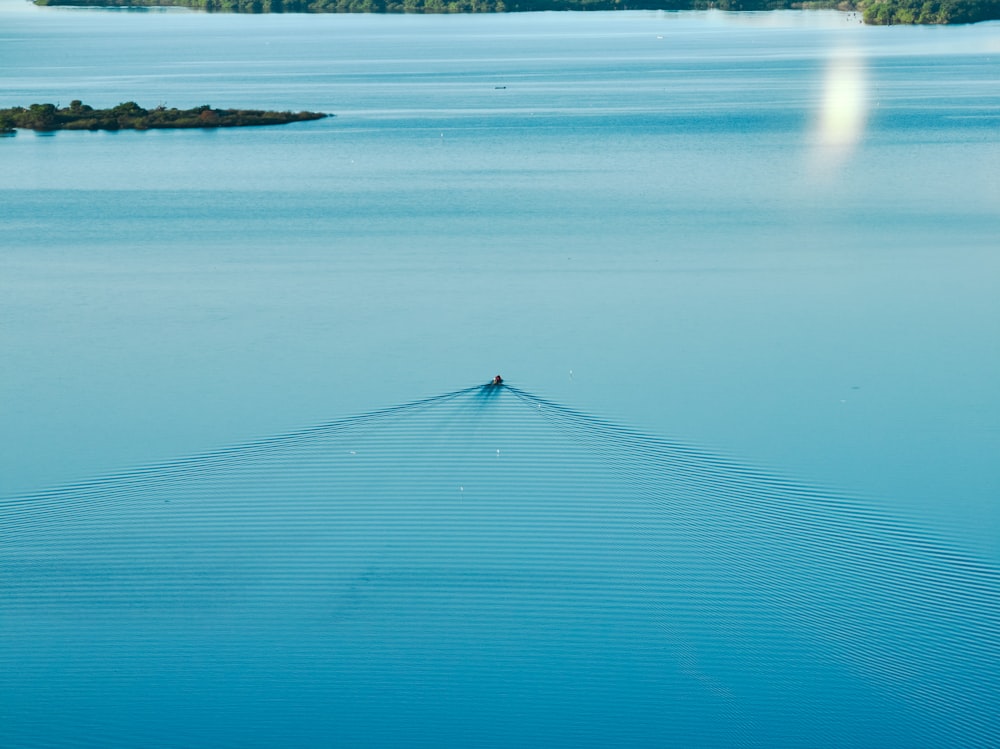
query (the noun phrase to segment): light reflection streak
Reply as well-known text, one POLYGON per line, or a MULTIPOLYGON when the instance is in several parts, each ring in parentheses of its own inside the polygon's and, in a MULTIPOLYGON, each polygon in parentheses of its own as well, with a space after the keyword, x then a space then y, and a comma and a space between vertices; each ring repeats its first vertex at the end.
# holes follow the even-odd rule
POLYGON ((828 175, 839 170, 852 155, 864 136, 868 113, 869 98, 866 66, 864 61, 856 51, 847 49, 833 51, 827 63, 822 92, 812 139, 813 167, 822 175, 828 175))

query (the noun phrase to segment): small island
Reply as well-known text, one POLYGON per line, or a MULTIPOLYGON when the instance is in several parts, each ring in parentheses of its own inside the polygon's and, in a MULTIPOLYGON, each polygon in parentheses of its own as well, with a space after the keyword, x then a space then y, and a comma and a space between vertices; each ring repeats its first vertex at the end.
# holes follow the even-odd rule
POLYGON ((68 107, 60 108, 50 103, 4 109, 0 109, 0 133, 9 133, 19 128, 40 131, 71 130, 112 130, 133 129, 137 130, 179 128, 214 128, 276 125, 324 118, 331 115, 314 112, 284 112, 257 110, 215 109, 207 105, 185 110, 161 106, 147 110, 132 101, 122 103, 110 109, 96 109, 75 99, 68 107))

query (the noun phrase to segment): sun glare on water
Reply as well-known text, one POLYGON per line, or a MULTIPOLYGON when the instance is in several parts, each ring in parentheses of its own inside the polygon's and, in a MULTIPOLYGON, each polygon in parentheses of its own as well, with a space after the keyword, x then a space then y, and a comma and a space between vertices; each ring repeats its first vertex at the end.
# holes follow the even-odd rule
POLYGON ((853 152, 864 136, 868 111, 868 86, 864 61, 852 51, 839 50, 832 55, 827 65, 813 139, 815 164, 820 172, 827 173, 836 170, 853 152))

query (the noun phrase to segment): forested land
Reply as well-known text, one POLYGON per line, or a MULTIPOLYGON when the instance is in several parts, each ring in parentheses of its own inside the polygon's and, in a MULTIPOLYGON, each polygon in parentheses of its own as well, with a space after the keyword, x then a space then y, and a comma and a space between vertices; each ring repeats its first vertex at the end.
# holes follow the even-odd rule
POLYGON ((831 8, 862 12, 865 23, 886 25, 897 24, 948 24, 1000 19, 1000 0, 34 0, 39 5, 65 5, 114 7, 181 6, 217 12, 270 13, 293 12, 326 13, 475 13, 574 10, 695 10, 714 9, 740 11, 811 8, 831 8))
POLYGON ((574 10, 681 10, 718 8, 724 10, 763 10, 810 6, 854 8, 850 0, 817 0, 810 2, 783 0, 34 0, 39 5, 66 5, 123 7, 146 6, 180 6, 222 12, 267 13, 293 12, 320 13, 485 13, 574 10))
POLYGON ((4 109, 0 109, 0 132, 10 132, 19 128, 41 131, 68 130, 99 130, 189 128, 211 128, 274 125, 325 118, 327 114, 311 112, 281 112, 257 110, 214 109, 207 105, 185 110, 160 106, 148 110, 131 101, 123 103, 109 109, 96 109, 75 99, 65 109, 49 103, 4 109))
POLYGON ((864 4, 863 16, 866 23, 880 25, 907 24, 958 24, 1000 19, 1000 0, 875 0, 864 4))

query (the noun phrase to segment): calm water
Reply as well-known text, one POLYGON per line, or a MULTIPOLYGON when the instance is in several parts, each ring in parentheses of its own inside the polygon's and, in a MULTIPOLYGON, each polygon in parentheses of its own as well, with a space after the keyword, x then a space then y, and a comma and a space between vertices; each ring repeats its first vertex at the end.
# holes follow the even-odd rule
MULTIPOLYGON (((841 13, 532 14, 500 17, 227 16, 177 12, 60 11, 0 0, 0 108, 39 101, 323 110, 337 117, 288 127, 210 132, 21 133, 0 142, 0 497, 17 497, 460 389, 501 372, 515 387, 640 430, 638 442, 596 438, 586 420, 546 433, 516 397, 442 410, 363 436, 393 456, 357 475, 314 455, 358 452, 355 441, 303 442, 272 464, 235 452, 307 518, 328 493, 381 498, 363 511, 349 505, 356 545, 318 530, 306 545, 330 566, 279 554, 253 531, 225 540, 239 478, 206 467, 197 481, 157 468, 151 486, 98 481, 91 493, 55 494, 52 522, 28 515, 8 543, 5 671, 0 696, 18 746, 71 741, 170 746, 170 725, 185 724, 184 745, 274 745, 283 734, 301 743, 478 744, 675 741, 700 746, 989 745, 998 728, 987 720, 996 630, 977 633, 966 616, 987 604, 966 591, 993 590, 1000 557, 1000 302, 1000 27, 867 28, 841 13), (464 487, 462 474, 491 479, 483 514, 401 511, 403 495, 427 499, 436 479, 464 487), (464 452, 484 434, 522 435, 535 458, 501 477, 464 452), (641 448, 654 436, 705 450, 679 489, 661 482, 665 454, 641 448), (480 557, 451 539, 431 553, 412 534, 448 517, 466 535, 488 521, 480 557), (889 520, 870 523, 866 511, 813 511, 802 497, 821 485, 889 520), (147 516, 164 485, 179 498, 203 497, 206 515, 147 516), (729 497, 746 536, 691 504, 696 496, 729 497), (662 496, 681 496, 688 536, 664 527, 662 496), (36 732, 57 693, 63 731, 36 732), (762 541, 807 526, 802 548, 762 541), (754 558, 741 582, 722 573, 735 558, 754 558), (588 497, 556 533, 566 497, 588 497), (276 562, 238 575, 242 554, 276 562), (497 508, 510 492, 518 498, 516 522, 497 508), (961 682, 977 685, 959 703, 946 696, 961 682), (776 489, 750 467, 792 479, 776 489), (925 589, 945 614, 905 594, 925 589), (116 564, 134 554, 150 577, 116 564), (412 454, 425 456, 424 472, 403 470, 412 454), (535 545, 542 530, 559 538, 546 552, 535 545), (198 542, 183 535, 211 515, 198 542), (626 511, 598 498, 629 497, 626 511), (857 600, 841 586, 860 578, 857 600), (183 573, 165 559, 191 558, 183 573), (587 524, 606 518, 606 538, 587 524), (685 589, 678 579, 715 581, 685 589)), ((301 532, 286 516, 278 538, 301 532)))

